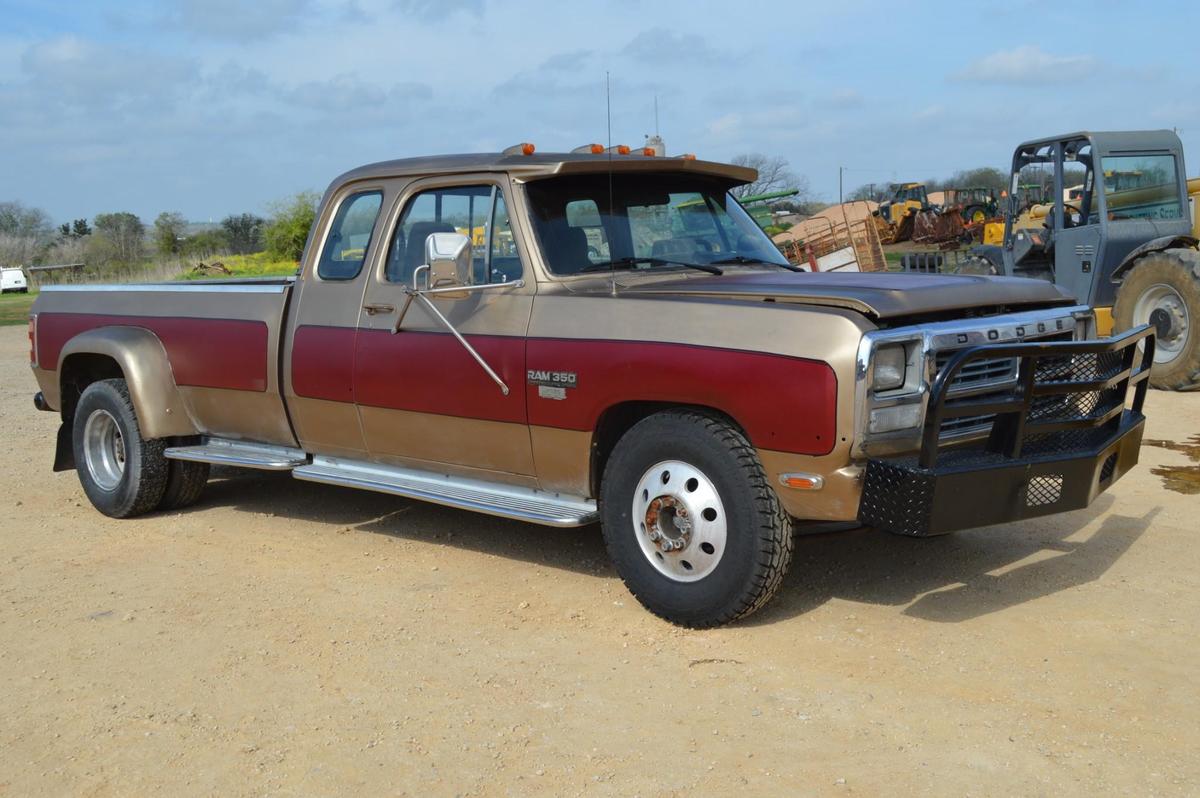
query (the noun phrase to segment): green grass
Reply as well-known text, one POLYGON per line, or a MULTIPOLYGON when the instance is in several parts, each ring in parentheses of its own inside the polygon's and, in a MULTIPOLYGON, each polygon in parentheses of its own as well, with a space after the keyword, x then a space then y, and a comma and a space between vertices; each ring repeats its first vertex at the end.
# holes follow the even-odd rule
POLYGON ((12 293, 0 295, 0 326, 23 325, 27 323, 30 308, 37 295, 36 291, 25 294, 12 293))
POLYGON ((297 265, 294 261, 273 259, 268 253, 263 252, 249 255, 241 255, 219 256, 205 262, 222 264, 233 273, 226 275, 212 271, 199 272, 192 270, 183 272, 178 279, 190 280, 201 279, 264 277, 287 276, 295 273, 297 265))

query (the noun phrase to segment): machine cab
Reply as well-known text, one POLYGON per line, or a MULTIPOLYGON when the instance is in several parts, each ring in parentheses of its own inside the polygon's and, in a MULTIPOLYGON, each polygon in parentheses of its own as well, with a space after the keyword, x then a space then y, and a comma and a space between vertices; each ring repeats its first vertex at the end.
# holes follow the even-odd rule
POLYGON ((1020 144, 1013 156, 1002 253, 1005 274, 1048 279, 1070 290, 1077 298, 1092 305, 1111 306, 1115 294, 1112 273, 1139 244, 1164 236, 1187 235, 1191 227, 1186 204, 1186 182, 1180 141, 1172 131, 1139 131, 1115 133, 1079 133, 1020 144), (1029 196, 1029 185, 1043 186, 1046 202, 1025 207, 1020 198, 1029 196))

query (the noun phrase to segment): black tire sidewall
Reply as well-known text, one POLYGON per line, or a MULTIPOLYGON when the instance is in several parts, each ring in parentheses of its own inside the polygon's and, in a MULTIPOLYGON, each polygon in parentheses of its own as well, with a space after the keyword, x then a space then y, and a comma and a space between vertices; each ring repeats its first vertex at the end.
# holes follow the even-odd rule
POLYGON ((671 620, 692 625, 707 625, 722 616, 734 616, 758 574, 760 513, 754 492, 743 467, 728 446, 695 424, 674 417, 652 417, 636 425, 616 447, 605 471, 601 505, 603 529, 609 554, 629 589, 648 609, 671 620), (714 484, 722 502, 727 524, 727 538, 724 554, 713 572, 695 582, 677 582, 660 573, 649 561, 640 547, 632 513, 633 498, 642 475, 654 464, 669 460, 683 461, 702 471, 714 484))
POLYGON ((167 464, 162 456, 163 444, 158 441, 146 441, 142 439, 139 426, 123 380, 110 379, 92 383, 84 390, 76 407, 72 430, 73 449, 79 480, 90 502, 105 515, 121 518, 146 512, 157 505, 165 488, 167 464), (125 464, 121 479, 114 490, 106 491, 94 481, 88 469, 84 447, 84 431, 89 417, 99 410, 107 411, 114 419, 121 433, 125 448, 125 464))
POLYGON ((1200 375, 1200 277, 1194 273, 1195 265, 1166 251, 1143 256, 1126 275, 1118 289, 1113 311, 1114 332, 1123 332, 1135 326, 1133 316, 1138 299, 1149 287, 1162 283, 1173 288, 1187 305, 1189 316, 1188 337, 1179 356, 1167 363, 1154 363, 1151 372, 1151 383, 1154 387, 1173 390, 1194 388, 1200 375))

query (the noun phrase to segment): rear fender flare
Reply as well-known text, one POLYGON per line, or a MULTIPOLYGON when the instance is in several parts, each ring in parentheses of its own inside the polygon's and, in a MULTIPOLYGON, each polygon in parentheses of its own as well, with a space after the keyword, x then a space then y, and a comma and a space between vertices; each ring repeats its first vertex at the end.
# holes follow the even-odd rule
POLYGON ((1149 253, 1175 248, 1196 249, 1200 241, 1191 236, 1183 235, 1174 235, 1155 238, 1140 245, 1131 251, 1114 271, 1111 278, 1114 283, 1120 283, 1124 275, 1134 264, 1138 258, 1149 253))
POLYGON ((88 330, 70 339, 62 348, 57 366, 60 387, 65 364, 72 355, 86 354, 107 356, 117 363, 124 375, 143 436, 148 439, 200 434, 189 415, 178 387, 175 382, 167 353, 157 336, 143 328, 114 326, 88 330))

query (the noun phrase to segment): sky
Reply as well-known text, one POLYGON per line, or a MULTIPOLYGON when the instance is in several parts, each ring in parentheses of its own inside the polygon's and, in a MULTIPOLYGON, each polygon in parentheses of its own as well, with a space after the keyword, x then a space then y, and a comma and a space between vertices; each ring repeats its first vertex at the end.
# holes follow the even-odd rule
POLYGON ((1190 0, 1152 2, 879 3, 854 0, 751 2, 468 0, 91 0, 0 0, 0 198, 41 207, 56 221, 129 210, 150 222, 160 211, 178 211, 191 221, 218 220, 230 213, 267 213, 274 202, 302 190, 322 190, 336 175, 366 162, 435 153, 494 151, 527 140, 544 152, 606 140, 605 72, 610 76, 613 143, 639 145, 655 126, 655 98, 667 150, 720 161, 748 151, 786 158, 819 200, 837 200, 839 166, 847 186, 942 177, 977 165, 1005 168, 1018 141, 1080 129, 1176 128, 1192 161, 1188 174, 1200 174, 1200 60, 1193 41, 1200 26, 1200 3, 1190 0))

